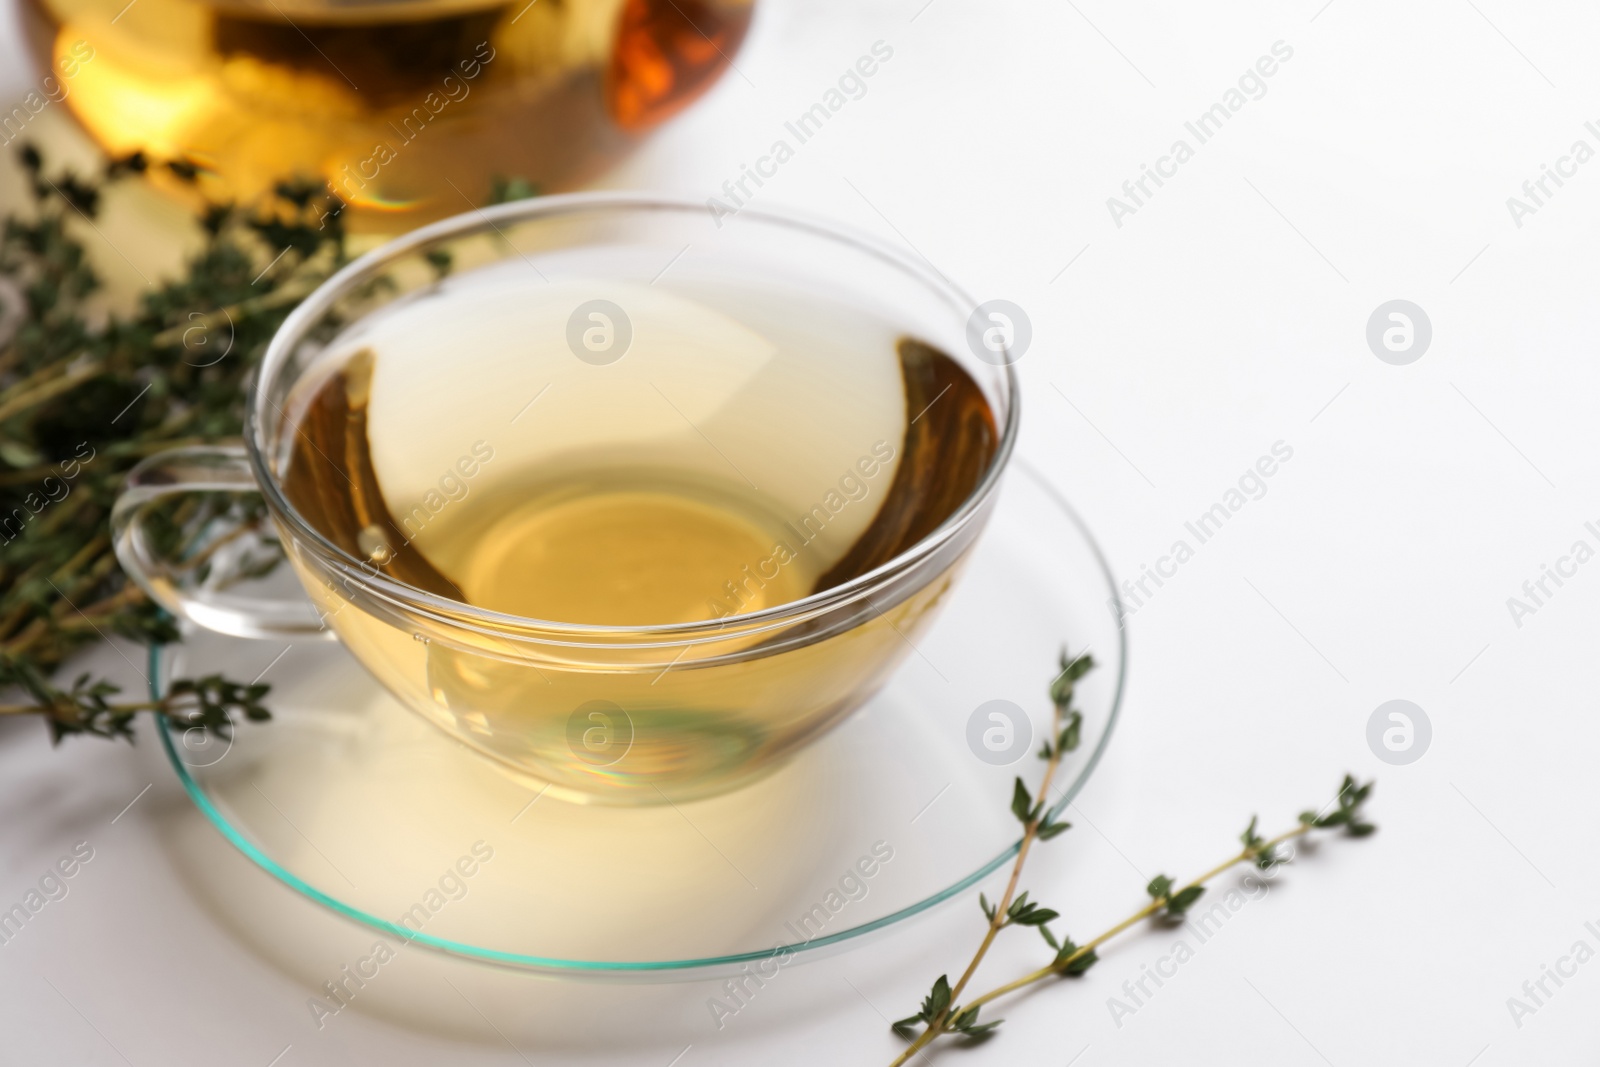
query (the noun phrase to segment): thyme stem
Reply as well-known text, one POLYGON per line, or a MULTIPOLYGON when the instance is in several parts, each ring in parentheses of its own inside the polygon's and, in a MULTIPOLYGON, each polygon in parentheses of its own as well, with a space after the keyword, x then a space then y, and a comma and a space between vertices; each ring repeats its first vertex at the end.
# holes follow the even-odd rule
MULTIPOLYGON (((1037 970, 975 998, 965 1006, 970 1007, 986 1004, 1006 994, 1054 975, 1064 973, 1068 966, 1087 955, 1101 945, 1160 911, 1171 898, 1167 897, 1152 902, 1086 943, 1068 957, 1037 970)), ((1303 824, 1270 840, 1257 848, 1247 848, 1191 881, 1184 888, 1202 887, 1240 863, 1251 862, 1264 853, 1269 853, 1280 845, 1310 832, 1312 826, 1303 824)))
MULTIPOLYGON (((971 979, 1001 929, 1006 925, 1007 911, 1013 899, 1024 866, 1044 815, 1042 811, 1038 817, 1029 821, 1025 828, 1006 888, 982 941, 965 970, 951 991, 951 1007, 939 1015, 935 1025, 941 1027, 959 1001, 959 996, 971 979)), ((1039 791, 1041 796, 1046 796, 1061 759, 1060 747, 1055 745, 1049 758, 1039 791)), ((1058 703, 1054 709, 1052 736, 1058 734, 1063 724, 1063 708, 1058 703)))
POLYGON ((986 1039, 1004 1020, 979 1021, 982 1009, 1001 997, 1052 977, 1082 976, 1098 959, 1098 948, 1147 919, 1182 920, 1210 883, 1239 864, 1250 863, 1267 872, 1289 859, 1278 852, 1282 846, 1315 830, 1341 829, 1352 837, 1364 837, 1376 829, 1362 816, 1362 806, 1374 787, 1346 775, 1332 803, 1319 811, 1302 811, 1295 827, 1269 839, 1258 834, 1255 817, 1238 837, 1244 848, 1181 886, 1162 873, 1145 887, 1151 901, 1082 945, 1053 933, 1048 925, 1062 914, 1018 892, 1021 872, 1034 841, 1049 841, 1070 827, 1054 820, 1046 805, 1063 753, 1076 748, 1083 715, 1072 708, 1074 685, 1094 664, 1087 656, 1071 661, 1063 652, 1060 672, 1049 686, 1054 709, 1052 733, 1039 755, 1048 762, 1039 787, 1041 799, 1036 803, 1020 777, 1016 780, 1010 810, 1024 824, 1023 834, 1001 899, 992 907, 980 893, 979 902, 989 922, 981 943, 953 986, 940 974, 916 1014, 891 1024, 891 1029, 909 1041, 889 1067, 902 1067, 944 1035, 976 1041, 986 1039), (1047 964, 964 1002, 961 998, 1000 931, 1009 926, 1033 926, 1055 954, 1047 964), (923 1029, 912 1038, 909 1031, 920 1022, 923 1029))

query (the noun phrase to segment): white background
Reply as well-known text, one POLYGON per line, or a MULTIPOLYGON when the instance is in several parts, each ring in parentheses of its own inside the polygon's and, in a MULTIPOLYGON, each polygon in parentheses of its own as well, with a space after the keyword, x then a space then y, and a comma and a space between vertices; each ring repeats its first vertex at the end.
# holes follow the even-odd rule
MULTIPOLYGON (((1129 911, 1153 872, 1194 873, 1218 859, 1253 810, 1272 826, 1323 800, 1345 770, 1377 777, 1375 838, 1332 842, 1296 864, 1120 1027, 1106 1003, 1182 935, 1152 930, 1117 943, 1088 977, 1016 999, 995 1042, 934 1057, 957 1064, 1555 1064, 1593 1061, 1600 963, 1587 963, 1519 1027, 1506 1002, 1572 946, 1600 916, 1596 851, 1596 657, 1584 651, 1600 616, 1600 563, 1589 564, 1518 628, 1506 602, 1600 520, 1595 422, 1600 161, 1590 162, 1518 228, 1505 201, 1571 147, 1600 115, 1599 18, 1588 4, 1455 0, 1397 5, 1345 0, 1220 5, 848 0, 763 0, 738 70, 604 182, 712 195, 879 39, 895 56, 760 194, 760 203, 803 205, 909 244, 976 297, 1014 300, 1031 316, 1023 453, 1043 465, 1091 522, 1123 575, 1152 563, 1277 440, 1293 446, 1293 460, 1132 619, 1132 684, 1121 730, 1062 838, 1030 877, 1082 938, 1129 911), (1156 158, 1280 39, 1294 56, 1139 212, 1114 224, 1105 201, 1156 158), (1416 764, 1390 768, 1367 748, 1366 722, 1379 703, 1414 700, 1432 720, 1432 746, 1416 764), (1364 340, 1372 310, 1395 297, 1415 301, 1432 320, 1432 346, 1410 366, 1381 363, 1364 340)), ((186 803, 148 738, 138 750, 81 740, 52 753, 39 725, 0 730, 0 902, 12 902, 75 840, 92 840, 96 858, 0 957, 0 1062, 110 1064, 554 1063, 886 1063, 898 1047, 881 1019, 909 1013, 932 975, 963 963, 981 924, 971 904, 856 953, 785 971, 784 984, 719 1033, 706 1023, 703 987, 564 992, 601 1052, 464 1015, 454 1033, 433 1033, 353 1012, 320 1033, 308 1022, 305 985, 267 964, 186 897, 159 847, 164 820, 186 803), (681 1007, 681 1029, 630 1031, 630 997, 681 1007)), ((1021 939, 983 972, 1000 982, 1038 951, 1021 939)), ((3 62, 10 101, 29 78, 10 30, 3 62)), ((138 684, 119 658, 99 660, 138 684)))

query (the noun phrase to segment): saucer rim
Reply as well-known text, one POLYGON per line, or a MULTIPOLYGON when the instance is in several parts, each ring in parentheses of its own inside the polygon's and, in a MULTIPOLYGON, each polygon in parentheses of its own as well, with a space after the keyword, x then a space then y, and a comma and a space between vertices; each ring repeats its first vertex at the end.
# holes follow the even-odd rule
MULTIPOLYGON (((570 976, 623 977, 665 973, 679 976, 734 967, 783 956, 810 960, 824 954, 821 950, 853 943, 930 911, 975 887, 1018 853, 1020 838, 973 872, 945 888, 879 918, 793 945, 681 960, 595 961, 544 957, 474 945, 413 930, 354 907, 309 884, 260 850, 214 805, 177 750, 173 737, 178 728, 163 714, 159 734, 167 758, 189 798, 222 836, 258 867, 289 888, 353 922, 458 958, 520 970, 570 976)), ((1078 774, 1049 811, 1049 818, 1058 818, 1087 784, 1101 760, 1119 722, 1126 691, 1129 645, 1123 605, 1109 561, 1087 524, 1059 490, 1032 464, 1014 456, 1010 468, 1033 482, 1077 530, 1095 560, 1110 595, 1106 605, 1117 612, 1118 667, 1105 728, 1078 774)), ((161 657, 166 644, 152 644, 147 658, 150 699, 161 699, 161 657)))

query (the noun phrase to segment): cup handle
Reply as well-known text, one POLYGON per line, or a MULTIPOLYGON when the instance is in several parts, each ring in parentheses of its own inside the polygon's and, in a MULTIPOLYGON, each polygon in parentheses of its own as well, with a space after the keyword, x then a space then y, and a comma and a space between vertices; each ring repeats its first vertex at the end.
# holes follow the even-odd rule
POLYGON ((213 590, 184 588, 178 580, 178 573, 152 551, 145 525, 153 504, 166 498, 202 492, 259 492, 242 446, 194 446, 174 449, 148 457, 131 469, 112 510, 111 525, 115 553, 123 568, 142 589, 171 614, 222 634, 251 638, 302 639, 335 637, 309 600, 272 599, 213 590))

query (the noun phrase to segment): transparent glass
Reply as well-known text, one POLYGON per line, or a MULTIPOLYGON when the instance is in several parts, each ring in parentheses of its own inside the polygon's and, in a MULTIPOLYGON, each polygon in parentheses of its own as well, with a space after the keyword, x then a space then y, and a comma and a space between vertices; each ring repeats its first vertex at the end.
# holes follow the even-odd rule
MULTIPOLYGON (((769 772, 844 720, 885 683, 945 602, 992 509, 1017 433, 1017 390, 1012 368, 976 357, 964 339, 973 303, 923 262, 877 242, 794 216, 750 209, 719 221, 698 203, 632 195, 583 194, 504 205, 428 226, 348 266, 298 307, 272 342, 250 403, 243 456, 213 449, 155 458, 137 472, 113 522, 122 559, 160 601, 197 623, 237 635, 298 635, 325 625, 398 700, 523 783, 578 802, 631 805, 684 801, 732 790, 769 772), (513 272, 529 322, 564 325, 598 292, 627 302, 635 335, 683 328, 670 287, 691 282, 733 286, 756 278, 784 320, 804 320, 817 307, 846 305, 948 354, 981 389, 999 430, 993 457, 962 504, 913 546, 849 581, 793 601, 708 621, 647 625, 575 625, 494 612, 400 582, 336 544, 291 503, 282 485, 296 445, 304 389, 363 341, 365 325, 402 308, 426 325, 443 292, 437 266, 447 257, 454 281, 482 272, 513 272), (170 493, 240 487, 250 477, 262 493, 290 562, 316 607, 314 617, 289 603, 258 610, 177 585, 142 547, 139 518, 147 506, 170 493)), ((713 466, 725 460, 764 485, 777 485, 795 468, 799 487, 838 475, 834 457, 867 449, 867 439, 836 442, 831 419, 850 397, 830 384, 805 405, 807 351, 779 343, 777 361, 798 370, 777 379, 796 399, 787 410, 776 396, 770 420, 743 420, 750 445, 735 463, 660 385, 681 396, 707 382, 708 327, 698 319, 650 384, 666 401, 645 414, 618 406, 619 374, 645 374, 637 360, 599 367, 561 351, 545 403, 577 417, 569 433, 643 434, 644 448, 668 448, 667 426, 713 466), (784 410, 804 416, 779 433, 784 410)), ((402 437, 421 436, 443 408, 467 395, 487 428, 548 419, 523 365, 513 358, 493 375, 431 378, 402 437)), ((718 327, 764 337, 772 329, 771 301, 729 299, 716 308, 718 327)), ((467 358, 441 344, 426 372, 467 358)), ((749 389, 718 398, 708 410, 734 409, 749 389)), ((916 421, 900 399, 899 425, 916 421)), ((882 372, 862 361, 858 375, 882 372)))
MULTIPOLYGON (((140 150, 155 160, 188 163, 202 192, 214 200, 250 199, 282 178, 315 176, 355 209, 357 224, 392 229, 385 217, 414 221, 451 215, 489 196, 492 179, 519 177, 548 193, 574 187, 613 162, 651 128, 695 99, 726 72, 750 25, 753 0, 139 0, 27 0, 20 6, 36 62, 46 73, 44 89, 67 108, 102 146, 115 155, 140 150)), ((177 179, 157 169, 153 176, 176 186, 177 179)))

